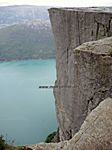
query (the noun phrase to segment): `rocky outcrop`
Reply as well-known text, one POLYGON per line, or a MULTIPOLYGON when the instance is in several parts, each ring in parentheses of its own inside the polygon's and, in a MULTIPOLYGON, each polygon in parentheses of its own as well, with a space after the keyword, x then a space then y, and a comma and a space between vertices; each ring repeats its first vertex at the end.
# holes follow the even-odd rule
POLYGON ((112 99, 110 98, 108 98, 99 104, 99 106, 90 113, 84 122, 79 131, 70 141, 66 141, 58 143, 42 144, 34 145, 30 147, 34 150, 71 150, 107 150, 111 150, 112 148, 112 111, 112 99))
POLYGON ((62 141, 64 142, 56 143, 48 143, 46 144, 47 143, 36 144, 28 147, 31 148, 33 150, 60 150, 64 148, 66 142, 62 141))
POLYGON ((49 10, 52 25, 56 43, 57 47, 56 62, 57 60, 57 78, 54 89, 54 93, 56 102, 56 107, 57 115, 59 126, 59 137, 61 142, 57 143, 51 143, 47 144, 43 143, 31 146, 32 150, 91 150, 112 150, 112 85, 112 37, 107 37, 112 35, 112 17, 111 8, 79 8, 75 9, 65 8, 54 8, 49 10))
POLYGON ((75 48, 85 42, 92 41, 111 36, 112 34, 112 8, 50 8, 49 12, 54 34, 57 48, 56 59, 57 79, 55 85, 54 92, 56 103, 56 108, 58 121, 59 125, 60 141, 71 139, 74 135, 80 128, 85 119, 89 112, 90 112, 104 99, 108 97, 112 97, 111 85, 112 81, 111 77, 112 75, 112 56, 111 58, 112 52, 111 53, 112 45, 112 38, 105 40, 85 44, 80 47, 75 48))

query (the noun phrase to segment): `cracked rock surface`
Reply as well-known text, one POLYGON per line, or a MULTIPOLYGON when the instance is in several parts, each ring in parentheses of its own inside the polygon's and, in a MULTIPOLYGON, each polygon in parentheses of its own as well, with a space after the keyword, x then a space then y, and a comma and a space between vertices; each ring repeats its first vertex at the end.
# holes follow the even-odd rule
POLYGON ((96 40, 101 39, 112 36, 112 7, 108 8, 51 8, 49 11, 50 17, 55 39, 57 49, 56 54, 56 63, 57 79, 55 85, 59 88, 54 88, 54 92, 56 108, 58 122, 59 124, 59 131, 60 141, 67 140, 71 139, 74 135, 79 130, 87 115, 104 99, 112 96, 111 85, 112 68, 111 61, 112 63, 111 55, 112 57, 111 47, 112 39, 108 39, 101 42, 101 41, 86 44, 79 48, 76 48, 83 43, 96 40))
POLYGON ((54 34, 57 48, 56 59, 57 79, 55 83, 54 93, 56 106, 57 115, 59 126, 59 136, 61 142, 57 143, 51 143, 47 144, 45 143, 37 144, 30 147, 34 150, 98 150, 112 150, 112 37, 108 37, 112 35, 112 8, 53 8, 49 10, 49 11, 54 34))

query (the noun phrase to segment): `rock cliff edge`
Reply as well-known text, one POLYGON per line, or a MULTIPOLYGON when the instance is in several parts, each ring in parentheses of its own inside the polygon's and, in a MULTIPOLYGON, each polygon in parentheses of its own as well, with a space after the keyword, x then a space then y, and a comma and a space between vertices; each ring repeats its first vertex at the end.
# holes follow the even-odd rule
POLYGON ((90 41, 94 41, 100 39, 111 36, 112 34, 112 8, 51 8, 49 11, 52 26, 56 44, 57 48, 56 55, 56 61, 57 79, 55 85, 59 87, 54 89, 54 93, 56 102, 56 106, 57 116, 59 124, 59 129, 60 141, 67 140, 73 137, 75 133, 79 130, 87 115, 89 111, 93 109, 104 99, 108 96, 111 96, 111 92, 106 88, 110 88, 112 82, 110 80, 109 75, 112 73, 109 69, 108 63, 106 66, 107 61, 111 58, 101 58, 106 48, 109 50, 109 47, 111 50, 111 46, 107 47, 102 43, 105 41, 99 42, 94 45, 93 46, 94 42, 90 44, 86 44, 86 51, 82 50, 83 51, 74 51, 76 47, 77 47, 83 43, 90 41), (95 50, 98 46, 100 53, 96 52, 95 50), (89 50, 92 48, 93 49, 94 46, 94 52, 89 50))
POLYGON ((112 148, 112 96, 112 36, 112 16, 112 7, 108 8, 53 8, 49 9, 49 12, 54 35, 57 48, 56 57, 56 61, 57 79, 55 83, 54 93, 56 106, 57 118, 59 126, 59 143, 42 144, 31 146, 35 150, 91 150, 111 150, 112 148))

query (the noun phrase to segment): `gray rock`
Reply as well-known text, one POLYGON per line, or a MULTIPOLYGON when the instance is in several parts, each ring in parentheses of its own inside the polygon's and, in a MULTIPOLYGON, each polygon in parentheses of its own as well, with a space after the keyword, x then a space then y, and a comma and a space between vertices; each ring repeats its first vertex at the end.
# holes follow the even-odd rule
POLYGON ((74 49, 78 46, 85 42, 92 41, 111 36, 112 34, 112 8, 51 8, 49 11, 52 26, 56 43, 57 49, 56 57, 56 61, 57 79, 55 85, 58 86, 54 88, 54 92, 56 104, 57 117, 59 125, 60 141, 67 140, 73 137, 75 133, 79 130, 81 126, 89 112, 93 109, 105 98, 109 96, 111 97, 111 77, 112 73, 111 68, 112 68, 111 63, 111 57, 105 54, 105 50, 111 50, 111 38, 110 41, 109 46, 99 42, 94 45, 94 42, 90 44, 86 44, 85 51, 77 49, 75 54, 74 49), (92 52, 90 48, 97 47, 97 51, 92 52), (98 53, 98 49, 101 51, 98 53))
POLYGON ((31 146, 32 149, 35 150, 73 150, 108 150, 112 150, 112 100, 111 98, 107 98, 96 107, 88 116, 82 125, 79 131, 72 139, 68 141, 64 141, 59 143, 53 143, 47 144, 43 143, 31 146))
POLYGON ((111 98, 107 98, 107 99, 100 103, 99 106, 90 113, 84 122, 79 131, 68 143, 68 145, 62 150, 111 150, 112 148, 112 108, 112 100, 111 98))

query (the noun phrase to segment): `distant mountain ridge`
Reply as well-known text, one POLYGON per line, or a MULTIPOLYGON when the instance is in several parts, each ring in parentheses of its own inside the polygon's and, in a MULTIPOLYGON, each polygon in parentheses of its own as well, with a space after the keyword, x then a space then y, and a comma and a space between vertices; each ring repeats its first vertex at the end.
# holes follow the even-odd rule
POLYGON ((21 23, 17 24, 4 28, 0 29, 0 60, 2 61, 23 59, 27 59, 50 58, 54 58, 55 56, 55 50, 53 36, 51 30, 50 23, 47 21, 31 21, 33 22, 21 23))
POLYGON ((26 6, 22 5, 24 6, 10 6, 0 7, 0 61, 20 60, 25 59, 51 58, 55 58, 55 48, 53 36, 50 23, 47 9, 49 8, 47 7, 30 6, 26 6))
POLYGON ((46 21, 44 20, 49 20, 49 18, 47 10, 49 7, 38 6, 22 5, 16 5, 18 6, 14 5, 16 6, 1 6, 0 9, 0 24, 9 24, 18 23, 26 21, 39 20, 46 21))

